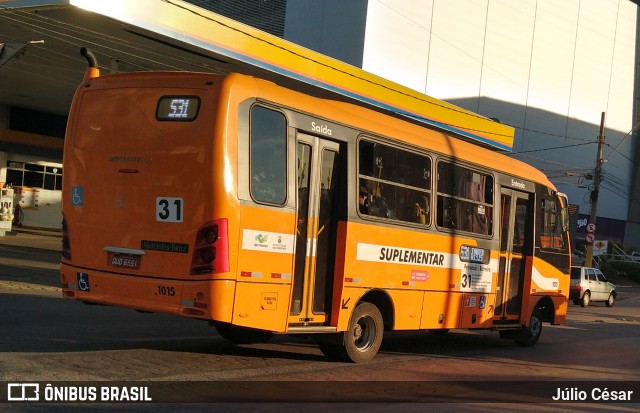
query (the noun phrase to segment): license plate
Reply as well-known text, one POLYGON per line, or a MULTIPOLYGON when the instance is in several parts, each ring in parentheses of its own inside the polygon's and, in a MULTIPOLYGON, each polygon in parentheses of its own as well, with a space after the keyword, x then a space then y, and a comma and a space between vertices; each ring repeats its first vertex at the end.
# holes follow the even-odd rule
POLYGON ((141 257, 137 255, 121 254, 110 254, 109 260, 109 264, 113 267, 120 268, 134 269, 138 269, 140 265, 141 257))

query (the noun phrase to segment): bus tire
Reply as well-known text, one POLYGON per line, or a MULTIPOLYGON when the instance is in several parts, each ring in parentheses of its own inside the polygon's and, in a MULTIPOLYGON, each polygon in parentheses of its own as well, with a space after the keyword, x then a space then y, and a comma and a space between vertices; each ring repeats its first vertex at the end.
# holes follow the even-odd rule
POLYGON ((518 346, 525 347, 530 347, 536 344, 541 336, 542 328, 542 315, 539 309, 536 308, 532 313, 530 319, 528 326, 523 326, 522 330, 517 334, 514 341, 518 346))
POLYGON ((377 354, 382 342, 384 327, 382 316, 377 307, 373 304, 366 302, 362 302, 355 307, 351 316, 347 331, 342 333, 343 337, 341 351, 344 360, 356 363, 362 363, 370 361, 377 354))
POLYGON ((273 337, 273 333, 266 331, 227 325, 216 325, 216 329, 221 337, 236 344, 242 344, 265 343, 269 341, 273 337))

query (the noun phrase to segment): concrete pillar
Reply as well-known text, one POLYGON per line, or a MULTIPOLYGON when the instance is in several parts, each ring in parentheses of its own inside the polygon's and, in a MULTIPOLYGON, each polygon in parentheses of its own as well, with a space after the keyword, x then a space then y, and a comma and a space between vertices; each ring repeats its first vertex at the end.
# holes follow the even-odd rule
MULTIPOLYGON (((0 104, 0 135, 3 129, 8 129, 9 125, 9 115, 10 111, 8 106, 0 104)), ((0 187, 6 182, 7 152, 0 151, 0 187)))
POLYGON ((624 243, 626 247, 640 248, 640 168, 637 163, 640 158, 640 54, 640 6, 637 11, 636 40, 636 51, 635 72, 633 104, 633 128, 632 135, 633 149, 632 158, 635 162, 632 171, 632 180, 630 190, 629 205, 626 229, 624 243))

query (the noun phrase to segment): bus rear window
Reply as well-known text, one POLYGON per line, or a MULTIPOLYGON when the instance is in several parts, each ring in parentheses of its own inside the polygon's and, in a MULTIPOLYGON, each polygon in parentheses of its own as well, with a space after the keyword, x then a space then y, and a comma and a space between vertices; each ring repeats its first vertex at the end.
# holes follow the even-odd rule
POLYGON ((181 89, 182 94, 171 94, 171 89, 123 87, 88 90, 83 92, 75 119, 70 119, 73 125, 71 138, 78 149, 122 155, 133 153, 141 154, 174 152, 177 146, 201 144, 205 128, 212 127, 206 116, 198 117, 199 108, 204 102, 196 96, 193 89, 181 89), (169 116, 174 116, 176 121, 170 121, 169 116))

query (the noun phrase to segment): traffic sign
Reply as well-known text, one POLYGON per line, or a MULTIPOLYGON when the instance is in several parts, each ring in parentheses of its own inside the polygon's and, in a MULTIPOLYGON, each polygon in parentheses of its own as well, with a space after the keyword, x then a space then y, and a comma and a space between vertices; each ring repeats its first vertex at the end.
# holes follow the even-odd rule
POLYGON ((589 233, 585 235, 585 241, 589 243, 591 243, 593 242, 595 237, 593 233, 589 233))
POLYGON ((596 231, 596 227, 595 224, 591 223, 587 225, 587 232, 592 233, 594 233, 596 231))
POLYGON ((600 256, 605 255, 607 254, 608 246, 608 241, 599 240, 595 240, 593 244, 593 256, 600 256))

